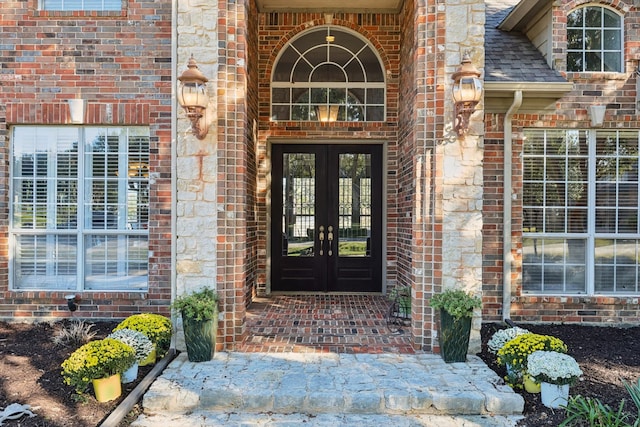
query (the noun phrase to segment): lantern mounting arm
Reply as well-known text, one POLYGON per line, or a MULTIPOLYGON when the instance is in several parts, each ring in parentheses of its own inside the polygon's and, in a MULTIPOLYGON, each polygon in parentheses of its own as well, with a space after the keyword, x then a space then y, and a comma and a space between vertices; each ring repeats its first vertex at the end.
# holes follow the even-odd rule
POLYGON ((187 117, 190 121, 193 135, 198 139, 201 140, 205 138, 208 132, 207 126, 202 123, 204 116, 205 109, 200 107, 191 107, 190 109, 185 108, 187 117))

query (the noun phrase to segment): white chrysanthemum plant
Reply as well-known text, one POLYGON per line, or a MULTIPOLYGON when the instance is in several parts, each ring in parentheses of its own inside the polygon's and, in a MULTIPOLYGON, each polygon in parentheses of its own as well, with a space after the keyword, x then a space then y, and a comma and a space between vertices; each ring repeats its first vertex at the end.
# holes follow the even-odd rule
POLYGON ((147 336, 141 332, 125 328, 123 329, 119 329, 111 333, 108 337, 122 342, 130 346, 135 350, 136 360, 139 363, 147 358, 154 348, 152 341, 147 336))
POLYGON ((487 343, 489 351, 494 354, 497 354, 500 349, 508 342, 520 335, 526 334, 530 332, 526 329, 515 326, 516 327, 512 327, 496 331, 491 338, 487 343))
POLYGON ((527 357, 527 373, 539 383, 544 382, 557 385, 573 384, 583 373, 575 359, 569 355, 551 351, 535 351, 527 357))

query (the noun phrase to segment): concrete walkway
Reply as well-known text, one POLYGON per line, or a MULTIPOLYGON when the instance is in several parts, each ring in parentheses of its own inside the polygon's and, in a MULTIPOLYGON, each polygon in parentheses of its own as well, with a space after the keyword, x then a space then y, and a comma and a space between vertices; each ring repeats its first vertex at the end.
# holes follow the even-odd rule
POLYGON ((445 364, 439 355, 423 354, 265 353, 219 352, 211 362, 189 363, 184 352, 178 356, 148 390, 143 399, 144 413, 132 426, 136 427, 157 426, 292 426, 302 424, 316 426, 350 426, 391 425, 395 427, 416 426, 514 426, 523 410, 524 401, 476 356, 469 356, 466 363, 445 364))

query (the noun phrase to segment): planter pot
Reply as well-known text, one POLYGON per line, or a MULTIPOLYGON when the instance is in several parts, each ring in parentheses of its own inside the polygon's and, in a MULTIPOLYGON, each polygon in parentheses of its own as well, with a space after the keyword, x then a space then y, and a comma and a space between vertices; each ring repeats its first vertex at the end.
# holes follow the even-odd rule
POLYGON ((213 358, 215 351, 218 321, 217 312, 212 320, 199 321, 188 318, 183 315, 183 323, 185 342, 187 352, 188 360, 192 362, 200 362, 209 361, 213 358))
POLYGON ((147 357, 143 361, 139 362, 139 366, 145 366, 153 364, 155 364, 156 360, 157 353, 155 344, 153 344, 153 348, 152 350, 147 357))
POLYGON ((122 391, 120 374, 116 374, 109 377, 100 379, 96 379, 92 381, 95 396, 98 402, 107 402, 113 400, 121 396, 122 391))
POLYGON ((461 362, 465 362, 468 350, 471 327, 471 317, 464 317, 460 319, 456 319, 444 310, 440 310, 439 337, 439 342, 441 355, 446 363, 461 362))
POLYGON ((523 383, 523 378, 522 371, 513 366, 509 363, 506 363, 505 368, 506 368, 507 376, 508 381, 510 385, 514 386, 514 385, 523 383))
POLYGON ((525 374, 524 377, 523 381, 524 387, 526 391, 533 394, 540 393, 541 391, 541 384, 536 382, 534 379, 529 376, 530 375, 525 374))
POLYGON ((542 382, 541 385, 541 400, 544 405, 550 408, 558 408, 562 406, 566 406, 568 401, 569 391, 569 384, 562 385, 558 385, 542 382))
POLYGON ((134 362, 134 364, 128 369, 122 373, 121 378, 121 382, 124 384, 132 383, 133 382, 137 379, 138 373, 138 366, 139 368, 138 362, 134 362))
POLYGON ((402 296, 398 299, 399 307, 399 311, 400 317, 407 318, 407 319, 411 317, 411 297, 409 296, 402 296))

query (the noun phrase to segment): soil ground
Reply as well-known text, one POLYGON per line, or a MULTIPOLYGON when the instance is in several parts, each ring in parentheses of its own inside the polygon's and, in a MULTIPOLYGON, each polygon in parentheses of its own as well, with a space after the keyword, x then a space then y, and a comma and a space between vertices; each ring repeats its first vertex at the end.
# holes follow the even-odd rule
MULTIPOLYGON (((618 328, 603 326, 559 325, 518 325, 536 333, 554 336, 563 340, 568 347, 568 354, 575 358, 583 372, 583 376, 570 390, 570 396, 580 395, 599 399, 612 408, 617 409, 622 399, 626 400, 625 410, 635 417, 636 410, 622 382, 623 380, 635 384, 640 378, 640 327, 618 328)), ((525 399, 524 419, 517 425, 526 427, 557 426, 565 419, 565 411, 561 409, 549 409, 541 403, 540 394, 530 394, 523 390, 517 390, 525 399)), ((488 352, 486 344, 496 330, 504 327, 496 324, 484 324, 482 328, 482 351, 479 355, 487 365, 502 377, 506 375, 505 369, 497 365, 495 355, 488 352)))
MULTIPOLYGON (((123 386, 123 395, 118 399, 110 402, 100 403, 94 399, 90 390, 85 403, 77 401, 73 388, 63 383, 61 364, 78 346, 56 346, 52 340, 60 326, 69 325, 68 319, 55 323, 10 323, 0 322, 0 411, 12 403, 28 404, 38 416, 32 418, 25 416, 17 420, 4 421, 3 427, 94 427, 107 417, 152 368, 152 366, 139 367, 138 381, 123 386)), ((94 339, 105 338, 119 322, 95 322, 90 330, 96 333, 94 339)), ((138 416, 134 412, 120 426, 127 426, 138 416)))
MULTIPOLYGON (((0 411, 12 403, 29 404, 37 415, 33 418, 5 421, 4 427, 93 427, 99 424, 152 368, 142 367, 137 382, 124 386, 122 398, 111 402, 99 403, 88 393, 86 403, 75 401, 73 390, 62 382, 60 363, 76 348, 55 346, 51 340, 57 329, 69 321, 63 321, 57 324, 43 323, 32 324, 0 322, 0 411)), ((598 398, 604 403, 616 408, 622 399, 626 399, 628 412, 636 414, 621 380, 635 383, 640 377, 640 327, 626 328, 568 325, 521 325, 533 332, 555 336, 563 340, 569 347, 569 352, 579 363, 584 374, 581 380, 571 388, 571 394, 598 398)), ((556 426, 564 419, 564 410, 550 410, 541 404, 539 394, 530 394, 524 391, 519 391, 525 399, 524 419, 518 425, 527 427, 556 426)), ((486 343, 496 329, 503 327, 496 324, 484 324, 482 330, 483 351, 478 355, 501 376, 505 375, 504 369, 495 363, 495 356, 486 350, 486 343)), ((105 337, 118 324, 112 322, 94 324, 93 331, 97 333, 95 339, 105 337)), ((140 410, 138 406, 119 427, 128 426, 140 410)))

